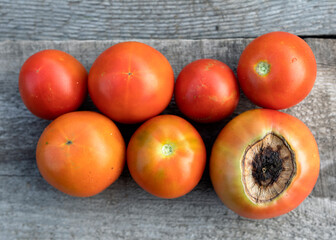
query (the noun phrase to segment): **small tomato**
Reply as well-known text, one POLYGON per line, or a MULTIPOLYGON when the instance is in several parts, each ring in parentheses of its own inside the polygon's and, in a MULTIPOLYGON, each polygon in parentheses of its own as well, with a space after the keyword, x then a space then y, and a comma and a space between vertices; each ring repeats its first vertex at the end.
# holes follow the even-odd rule
POLYGON ((308 44, 302 39, 295 35, 285 32, 272 32, 263 35, 253 40, 245 49, 241 55, 238 63, 237 72, 239 83, 246 96, 254 103, 264 108, 277 109, 284 109, 295 105, 304 99, 310 92, 315 82, 317 69, 314 55, 308 44))
POLYGON ((21 69, 19 77, 19 90, 23 101, 27 108, 35 115, 42 118, 51 120, 65 113, 76 110, 82 103, 86 97, 87 89, 87 72, 83 65, 71 55, 59 50, 50 49, 48 50, 44 50, 34 54, 26 60, 21 69))
POLYGON ((133 178, 144 190, 156 196, 163 198, 176 198, 185 195, 193 189, 201 179, 205 167, 206 159, 206 150, 202 138, 194 127, 185 120, 177 116, 171 115, 162 115, 153 118, 147 121, 136 130, 131 139, 127 148, 127 161, 128 167, 133 178))
POLYGON ((207 123, 219 121, 232 114, 238 103, 239 99, 239 87, 235 76, 232 70, 225 64, 217 60, 209 59, 200 59, 189 64, 183 68, 177 79, 175 87, 175 97, 176 103, 181 112, 191 119, 198 122, 207 123))

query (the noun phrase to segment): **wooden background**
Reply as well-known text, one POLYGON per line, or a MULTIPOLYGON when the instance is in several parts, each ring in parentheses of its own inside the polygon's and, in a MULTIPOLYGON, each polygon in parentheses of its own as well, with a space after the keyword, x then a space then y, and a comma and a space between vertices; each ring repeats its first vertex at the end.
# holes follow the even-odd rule
MULTIPOLYGON (((336 1, 222 1, 218 0, 208 1, 69 1, 19 1, 1 0, 0 5, 0 239, 224 239, 334 239, 336 232, 336 96, 336 1), (303 37, 311 47, 316 57, 318 68, 316 83, 311 93, 302 103, 284 111, 299 118, 310 128, 318 143, 321 160, 320 177, 311 195, 296 209, 288 214, 270 220, 251 220, 240 217, 225 207, 213 191, 207 168, 199 185, 190 193, 183 197, 172 200, 164 200, 151 196, 135 184, 126 167, 120 178, 104 192, 91 198, 74 198, 59 192, 46 183, 40 175, 35 162, 35 148, 38 138, 49 121, 39 119, 31 114, 22 103, 18 91, 18 74, 23 62, 32 54, 42 49, 55 48, 68 52, 81 61, 88 71, 97 56, 108 47, 123 40, 137 39, 154 47, 163 53, 171 63, 176 76, 187 63, 200 58, 213 58, 225 62, 235 71, 239 57, 245 46, 256 36, 274 30, 288 31, 303 37)), ((238 107, 231 117, 215 124, 194 124, 201 134, 209 151, 218 133, 233 116, 256 107, 242 94, 238 107)), ((138 125, 126 125, 118 124, 127 142, 138 125)), ((164 112, 182 116, 173 101, 164 112)), ((81 109, 97 110, 88 97, 81 109)))
POLYGON ((1 0, 0 14, 1 18, 0 29, 0 39, 6 39, 61 40, 68 39, 85 40, 90 39, 95 40, 141 38, 146 39, 156 38, 163 39, 195 39, 214 38, 218 39, 244 37, 255 37, 261 34, 276 30, 288 31, 298 35, 307 36, 321 36, 336 35, 335 0, 322 0, 318 1, 302 0, 293 1, 289 0, 276 1, 262 0, 245 0, 241 1, 233 0, 143 0, 139 1, 133 0, 60 0, 56 1, 50 0, 1 0))

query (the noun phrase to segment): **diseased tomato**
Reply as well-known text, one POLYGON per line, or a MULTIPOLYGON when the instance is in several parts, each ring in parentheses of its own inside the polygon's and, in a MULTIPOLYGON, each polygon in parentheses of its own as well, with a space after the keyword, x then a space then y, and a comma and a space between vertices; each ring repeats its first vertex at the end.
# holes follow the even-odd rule
POLYGON ((124 123, 135 123, 143 121, 157 115, 165 109, 169 103, 172 97, 174 85, 174 74, 171 66, 168 61, 160 52, 145 44, 137 42, 123 42, 115 45, 104 51, 95 61, 89 73, 89 93, 94 103, 98 109, 113 120, 124 123))
POLYGON ((273 110, 263 109, 249 110, 235 118, 226 125, 220 133, 213 146, 210 162, 210 175, 215 191, 226 206, 241 216, 255 219, 275 217, 286 213, 297 207, 311 192, 317 180, 319 173, 319 154, 317 145, 311 132, 305 124, 291 115, 273 110))
POLYGON ((273 109, 284 109, 295 105, 304 99, 310 92, 315 82, 317 69, 314 55, 308 44, 302 39, 295 35, 284 32, 272 32, 261 36, 252 41, 244 50, 239 60, 237 72, 239 83, 246 96, 253 102, 261 107, 273 109))
POLYGON ((173 115, 160 115, 147 121, 136 130, 131 139, 127 148, 127 159, 128 167, 133 178, 144 190, 156 196, 163 198, 176 198, 184 195, 191 191, 198 183, 202 176, 205 167, 206 159, 206 150, 202 138, 194 127, 184 119, 173 115))
POLYGON ((99 193, 105 189, 119 177, 123 169, 125 161, 125 144, 122 136, 116 125, 108 118, 98 113, 85 111, 67 113, 54 120, 44 131, 39 139, 36 151, 36 158, 38 167, 41 174, 47 182, 59 190, 72 196, 85 197, 92 196, 99 193))
POLYGON ((82 103, 86 97, 87 89, 87 72, 83 65, 72 56, 59 50, 49 49, 51 50, 44 50, 34 54, 26 60, 21 69, 19 77, 19 90, 23 101, 27 108, 35 115, 41 118, 48 119, 54 119, 62 114, 76 110, 82 103))
POLYGON ((215 122, 223 119, 233 113, 239 101, 239 89, 237 81, 233 72, 227 65, 217 60, 209 59, 201 59, 193 62, 184 67, 177 79, 175 87, 175 99, 178 107, 186 116, 195 121, 205 123, 215 122))

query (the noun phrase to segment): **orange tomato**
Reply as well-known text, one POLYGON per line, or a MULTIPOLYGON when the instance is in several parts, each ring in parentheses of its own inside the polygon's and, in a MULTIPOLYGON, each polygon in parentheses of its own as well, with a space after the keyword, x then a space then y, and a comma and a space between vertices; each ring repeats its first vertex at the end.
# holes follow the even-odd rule
POLYGON ((125 161, 125 144, 122 136, 116 125, 108 118, 98 113, 85 111, 68 113, 61 116, 54 120, 43 132, 38 142, 36 152, 36 158, 38 167, 41 174, 47 182, 59 190, 72 196, 85 197, 92 196, 99 193, 105 189, 119 177, 123 169, 125 161))
POLYGON ((135 123, 143 121, 157 115, 165 109, 169 103, 172 97, 174 85, 174 74, 171 66, 168 61, 160 52, 145 44, 137 42, 123 42, 115 45, 104 51, 96 60, 93 64, 89 73, 89 78, 88 83, 89 93, 94 103, 100 111, 112 119, 119 122, 126 123, 135 123))
POLYGON ((272 218, 286 213, 297 207, 311 192, 317 180, 319 173, 319 154, 316 142, 311 132, 305 124, 293 116, 273 110, 258 109, 248 111, 236 117, 225 126, 217 138, 213 146, 210 162, 210 175, 215 191, 226 206, 243 217, 254 218, 272 218))
POLYGON ((185 120, 177 116, 171 115, 162 115, 153 118, 147 121, 136 130, 131 139, 127 148, 127 159, 128 167, 133 178, 143 189, 156 196, 163 198, 176 198, 185 195, 193 189, 201 179, 205 167, 206 159, 206 150, 202 138, 194 127, 185 120))

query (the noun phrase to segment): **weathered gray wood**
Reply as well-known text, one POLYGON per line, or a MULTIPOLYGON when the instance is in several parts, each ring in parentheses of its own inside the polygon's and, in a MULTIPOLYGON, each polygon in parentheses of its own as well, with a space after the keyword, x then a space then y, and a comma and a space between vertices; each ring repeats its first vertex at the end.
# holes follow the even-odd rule
POLYGON ((63 0, 59 1, 47 0, 0 0, 0 40, 9 39, 34 40, 53 40, 76 39, 84 40, 91 39, 99 40, 139 38, 152 39, 167 39, 186 38, 191 39, 245 37, 254 37, 272 31, 279 30, 291 32, 300 36, 336 35, 336 4, 334 0, 311 1, 307 0, 299 1, 290 1, 244 0, 240 1, 232 0, 225 1, 221 0, 196 0, 192 1, 178 0, 173 1, 149 0, 135 1, 129 0, 125 1, 119 0, 63 0))
MULTIPOLYGON (((285 111, 297 117, 307 124, 315 136, 318 143, 321 157, 321 168, 319 180, 311 195, 296 209, 288 214, 274 219, 255 221, 241 218, 224 206, 213 191, 207 168, 199 185, 190 193, 183 197, 173 200, 164 200, 151 196, 136 185, 126 167, 119 180, 99 195, 89 198, 76 198, 68 196, 55 190, 44 181, 38 172, 35 161, 35 147, 40 134, 49 122, 33 116, 22 104, 18 91, 18 74, 21 66, 28 57, 39 50, 50 48, 63 50, 75 56, 89 69, 96 57, 104 50, 118 41, 24 41, 14 42, 8 41, 0 43, 0 239, 164 239, 221 239, 225 238, 246 239, 281 239, 285 238, 304 239, 332 239, 336 232, 336 148, 336 77, 336 40, 306 38, 315 53, 318 66, 318 72, 315 85, 309 96, 298 105, 285 111)), ((163 53, 171 63, 176 76, 187 63, 200 58, 213 58, 223 61, 235 71, 240 54, 251 39, 229 39, 225 40, 142 40, 163 53)), ((194 124, 200 132, 209 151, 219 131, 231 118, 242 112, 256 107, 242 95, 238 107, 230 118, 211 125, 194 124)), ((118 124, 127 142, 137 125, 124 125, 118 124)), ((180 115, 173 100, 165 112, 180 115)), ((87 99, 82 109, 96 110, 92 103, 87 99)))

